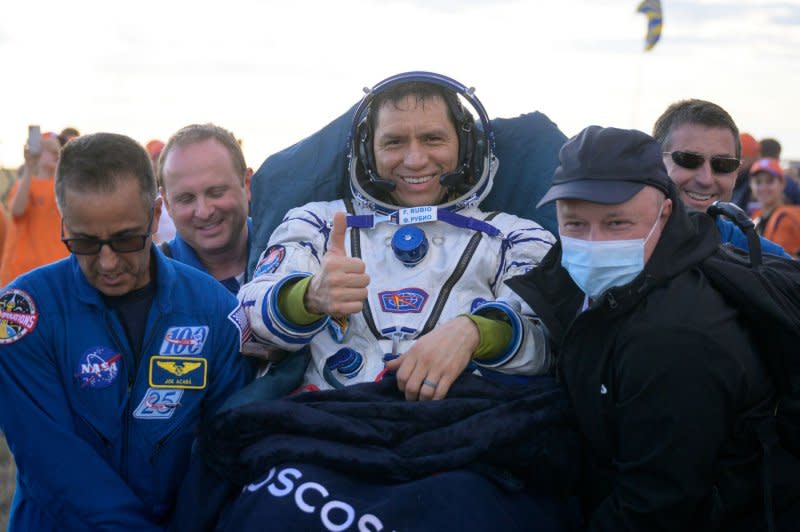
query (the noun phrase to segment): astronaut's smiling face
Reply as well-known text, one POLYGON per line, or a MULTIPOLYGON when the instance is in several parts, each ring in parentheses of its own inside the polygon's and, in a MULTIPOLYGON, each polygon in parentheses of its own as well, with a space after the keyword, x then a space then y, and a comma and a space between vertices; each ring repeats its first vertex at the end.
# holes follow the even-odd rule
POLYGON ((395 189, 390 195, 398 205, 406 207, 438 204, 444 199, 447 189, 440 184, 440 175, 455 171, 458 163, 458 139, 455 127, 450 118, 444 100, 438 95, 427 96, 423 100, 414 94, 410 94, 397 101, 386 101, 380 107, 376 122, 373 148, 377 173, 382 178, 395 183, 395 189))

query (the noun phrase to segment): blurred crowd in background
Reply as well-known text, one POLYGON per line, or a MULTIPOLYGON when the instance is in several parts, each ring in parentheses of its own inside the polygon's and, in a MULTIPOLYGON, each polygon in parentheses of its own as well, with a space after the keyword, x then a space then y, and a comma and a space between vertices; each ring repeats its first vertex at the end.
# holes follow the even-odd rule
MULTIPOLYGON (((4 171, 5 182, 0 183, 2 198, 0 202, 0 287, 4 287, 20 275, 36 267, 55 261, 68 255, 68 251, 61 241, 61 218, 56 205, 54 186, 54 178, 60 148, 72 139, 80 135, 80 131, 73 127, 66 127, 59 132, 41 131, 35 146, 29 146, 30 139, 23 145, 24 163, 17 168, 4 171)), ((170 240, 176 235, 174 226, 165 209, 162 215, 154 241, 158 242, 170 240)), ((155 168, 165 143, 154 138, 145 145, 155 168)))
MULTIPOLYGON (((36 267, 65 257, 69 252, 60 241, 61 219, 55 202, 54 175, 60 147, 81 134, 75 127, 66 127, 58 133, 52 131, 42 132, 37 150, 31 150, 27 142, 23 146, 24 164, 5 173, 10 174, 4 189, 0 188, 0 287, 5 286, 18 276, 36 267)), ((781 160, 782 147, 778 139, 770 138, 757 139, 748 133, 742 133, 740 137, 742 148, 742 162, 731 200, 748 212, 755 222, 758 233, 780 245, 795 258, 800 257, 800 161, 781 160)), ((171 240, 175 234, 175 227, 164 209, 154 241, 158 242, 171 240)), ((164 142, 153 138, 144 145, 156 167, 164 142)))

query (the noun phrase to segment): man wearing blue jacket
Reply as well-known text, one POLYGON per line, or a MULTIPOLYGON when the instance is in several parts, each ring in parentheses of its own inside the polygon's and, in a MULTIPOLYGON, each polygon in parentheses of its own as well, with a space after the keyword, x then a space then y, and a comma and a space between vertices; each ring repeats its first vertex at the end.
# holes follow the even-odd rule
MULTIPOLYGON (((676 184, 682 202, 689 210, 705 212, 714 201, 731 201, 741 161, 742 148, 738 128, 730 115, 720 106, 711 102, 697 99, 686 99, 671 104, 656 121, 652 135, 661 145, 664 164, 672 181, 676 184)), ((733 222, 722 217, 716 217, 716 224, 720 233, 721 241, 742 249, 748 249, 746 236, 733 222)), ((780 246, 766 239, 761 238, 763 252, 790 257, 780 246)))
POLYGON ((185 473, 196 428, 202 419, 213 413, 229 394, 243 386, 252 374, 248 362, 239 355, 241 343, 249 334, 249 327, 235 297, 210 277, 190 267, 166 259, 151 243, 161 210, 151 163, 143 147, 123 135, 101 133, 77 138, 64 147, 55 180, 57 202, 63 218, 62 240, 73 255, 19 277, 0 293, 0 429, 5 433, 19 469, 8 530, 159 530, 168 526, 180 483, 185 473))

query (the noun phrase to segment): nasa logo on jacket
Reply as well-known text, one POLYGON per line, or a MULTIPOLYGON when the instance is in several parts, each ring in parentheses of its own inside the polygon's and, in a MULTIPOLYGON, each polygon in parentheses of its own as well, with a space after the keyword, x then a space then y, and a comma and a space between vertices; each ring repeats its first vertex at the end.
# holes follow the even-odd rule
POLYGON ((120 366, 122 357, 121 353, 109 347, 103 346, 96 346, 85 351, 79 360, 78 366, 75 377, 81 388, 88 388, 99 389, 106 388, 115 382, 119 374, 120 366))

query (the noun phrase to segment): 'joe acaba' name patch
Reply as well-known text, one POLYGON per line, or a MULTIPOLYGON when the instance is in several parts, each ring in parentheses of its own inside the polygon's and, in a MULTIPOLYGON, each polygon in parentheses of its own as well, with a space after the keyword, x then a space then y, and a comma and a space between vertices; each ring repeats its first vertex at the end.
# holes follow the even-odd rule
POLYGON ((153 388, 196 389, 205 389, 207 384, 207 359, 200 357, 174 356, 152 356, 150 360, 149 373, 149 385, 153 388))

